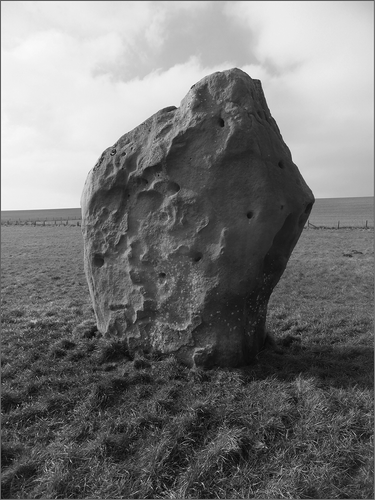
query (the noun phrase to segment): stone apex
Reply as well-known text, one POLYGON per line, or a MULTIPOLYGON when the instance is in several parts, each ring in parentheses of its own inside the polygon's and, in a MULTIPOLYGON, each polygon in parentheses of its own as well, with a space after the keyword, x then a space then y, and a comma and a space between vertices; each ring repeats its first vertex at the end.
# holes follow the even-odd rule
POLYGON ((251 86, 253 84, 261 87, 261 81, 253 78, 241 69, 235 67, 227 70, 214 72, 204 77, 189 88, 191 90, 198 86, 202 86, 208 83, 215 83, 215 85, 223 87, 229 84, 229 82, 237 80, 243 80, 246 84, 251 86))
POLYGON ((218 71, 204 77, 193 85, 180 103, 179 109, 182 113, 186 113, 186 108, 191 107, 191 102, 197 102, 204 103, 206 108, 212 106, 216 107, 225 105, 231 103, 251 113, 253 112, 265 118, 270 126, 278 136, 282 139, 279 129, 276 122, 272 116, 263 91, 261 80, 253 78, 244 71, 236 67, 222 71, 218 71))

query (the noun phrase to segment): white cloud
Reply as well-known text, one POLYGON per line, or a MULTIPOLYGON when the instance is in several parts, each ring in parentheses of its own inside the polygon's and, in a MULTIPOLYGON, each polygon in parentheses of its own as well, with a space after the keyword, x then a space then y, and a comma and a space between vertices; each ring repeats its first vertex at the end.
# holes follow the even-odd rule
POLYGON ((121 33, 125 39, 131 40, 134 35, 145 30, 150 25, 157 2, 141 1, 129 1, 125 2, 117 1, 51 1, 47 2, 41 1, 3 1, 1 6, 3 15, 5 19, 2 25, 4 39, 7 45, 16 44, 21 40, 27 39, 31 34, 49 29, 54 29, 68 34, 79 39, 99 37, 111 33, 121 33))
POLYGON ((185 63, 173 67, 166 71, 155 71, 142 78, 135 78, 127 82, 113 79, 110 72, 98 72, 97 69, 107 63, 112 64, 123 50, 116 34, 102 35, 93 40, 78 40, 70 35, 49 30, 31 36, 16 47, 3 51, 3 61, 8 70, 3 79, 3 95, 8 97, 3 102, 3 124, 6 128, 2 143, 3 174, 2 178, 3 186, 17 185, 18 199, 14 197, 14 190, 3 189, 2 198, 3 209, 16 208, 20 200, 27 200, 29 208, 47 208, 53 200, 66 199, 64 206, 77 206, 86 176, 103 150, 112 144, 122 135, 133 128, 163 107, 179 104, 191 85, 209 73, 226 67, 201 68, 198 58, 193 57, 185 63), (25 194, 21 197, 20 179, 26 182, 25 194), (65 190, 65 198, 56 194, 65 190), (44 197, 39 195, 42 188, 46 191, 44 197))
POLYGON ((84 179, 103 150, 161 108, 171 105, 177 106, 193 84, 208 74, 238 65, 253 78, 261 79, 268 104, 297 165, 317 196, 370 195, 368 179, 372 176, 373 160, 372 136, 373 128, 373 2, 110 2, 2 2, 2 208, 42 208, 78 206, 84 179), (192 40, 190 47, 175 48, 180 27, 185 29, 185 40, 192 40), (352 178, 352 165, 357 157, 360 163, 355 184, 352 178), (215 45, 219 31, 223 38, 217 51, 215 45), (202 30, 202 25, 207 31, 204 37, 194 30, 202 30), (226 31, 224 13, 231 21, 226 31), (25 180, 26 188, 20 187, 21 178, 25 180), (240 36, 235 38, 236 25, 240 36), (201 20, 196 27, 193 19, 201 20))

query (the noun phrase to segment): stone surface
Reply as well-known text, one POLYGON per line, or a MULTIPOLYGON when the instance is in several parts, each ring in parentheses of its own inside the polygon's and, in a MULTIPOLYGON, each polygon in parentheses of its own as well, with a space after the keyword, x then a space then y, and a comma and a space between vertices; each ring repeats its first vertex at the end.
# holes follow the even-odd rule
POLYGON ((238 68, 209 75, 192 87, 177 109, 173 106, 161 110, 106 149, 88 176, 81 199, 84 243, 84 264, 99 331, 105 335, 126 338, 130 352, 149 351, 174 355, 189 366, 237 366, 251 362, 265 342, 265 323, 269 297, 282 274, 314 203, 313 194, 304 181, 270 113, 259 80, 254 80, 238 68))

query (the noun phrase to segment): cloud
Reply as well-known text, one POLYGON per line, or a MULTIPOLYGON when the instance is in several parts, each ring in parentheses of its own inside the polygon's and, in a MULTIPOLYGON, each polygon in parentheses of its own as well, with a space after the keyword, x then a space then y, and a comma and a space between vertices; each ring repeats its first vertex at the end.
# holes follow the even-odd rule
MULTIPOLYGON (((18 10, 7 4, 7 27, 19 17, 24 31, 18 27, 13 34, 8 33, 2 55, 3 65, 8 69, 3 74, 3 124, 7 125, 2 144, 3 170, 3 208, 18 208, 16 204, 25 199, 31 208, 43 208, 65 196, 57 194, 66 192, 64 206, 77 206, 86 175, 104 149, 115 142, 119 137, 165 106, 178 105, 192 84, 213 71, 227 69, 230 62, 205 66, 199 58, 186 52, 184 56, 172 51, 163 59, 161 48, 169 39, 178 46, 178 29, 170 29, 181 11, 193 21, 206 10, 212 13, 217 9, 209 2, 193 9, 191 3, 175 4, 170 11, 165 2, 87 2, 51 2, 20 2, 22 8, 18 10), (141 61, 143 53, 144 71, 137 70, 133 65, 134 58, 141 61), (20 179, 28 180, 22 196, 20 179), (19 196, 15 197, 11 185, 16 185, 19 196), (83 28, 79 27, 83 19, 88 19, 83 28), (149 64, 153 54, 160 55, 149 64)), ((205 24, 202 16, 200 28, 205 24)))
POLYGON ((80 40, 91 39, 112 33, 121 34, 124 39, 131 41, 135 35, 148 29, 153 20, 155 11, 159 2, 137 1, 121 2, 113 1, 109 2, 105 1, 52 1, 48 2, 40 1, 19 1, 15 3, 10 1, 4 1, 2 5, 3 22, 2 29, 4 40, 6 47, 17 45, 20 41, 28 39, 30 35, 50 29, 62 32, 80 40))
POLYGON ((10 207, 17 208, 14 200, 28 200, 29 208, 47 208, 59 200, 65 206, 77 206, 86 176, 103 150, 115 142, 122 135, 133 128, 163 107, 179 104, 191 85, 209 73, 227 67, 202 67, 198 59, 193 57, 183 64, 178 64, 163 72, 159 70, 150 73, 143 78, 134 78, 127 82, 113 78, 110 72, 96 74, 92 71, 102 60, 101 46, 111 50, 109 57, 115 58, 119 48, 115 35, 104 35, 89 43, 79 42, 71 36, 52 31, 37 34, 3 56, 8 70, 3 82, 4 94, 14 96, 4 103, 3 110, 7 132, 4 136, 2 144, 3 172, 2 180, 3 186, 16 185, 18 196, 14 196, 14 190, 3 189, 3 209, 10 207), (21 196, 21 178, 26 184, 21 196), (28 84, 24 86, 25 74, 28 84), (56 68, 55 59, 60 64, 56 68))
POLYGON ((370 195, 369 180, 372 174, 373 90, 373 2, 110 2, 54 2, 2 2, 2 209, 68 207, 78 206, 84 180, 103 150, 161 108, 171 105, 177 106, 193 84, 208 74, 238 66, 254 78, 261 79, 268 104, 297 165, 317 196, 370 195), (352 165, 357 161, 357 178, 353 178, 352 165))

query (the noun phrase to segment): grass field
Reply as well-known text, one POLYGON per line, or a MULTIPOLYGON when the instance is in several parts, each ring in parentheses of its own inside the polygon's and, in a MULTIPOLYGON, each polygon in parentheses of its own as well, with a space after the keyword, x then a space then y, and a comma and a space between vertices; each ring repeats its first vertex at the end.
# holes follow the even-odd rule
POLYGON ((262 351, 255 365, 240 369, 191 372, 171 358, 160 360, 150 357, 131 359, 120 339, 104 340, 97 335, 83 268, 82 236, 79 227, 4 226, 2 232, 2 498, 306 498, 374 498, 373 481, 373 230, 305 230, 269 304, 268 327, 275 335, 279 349, 262 351))

